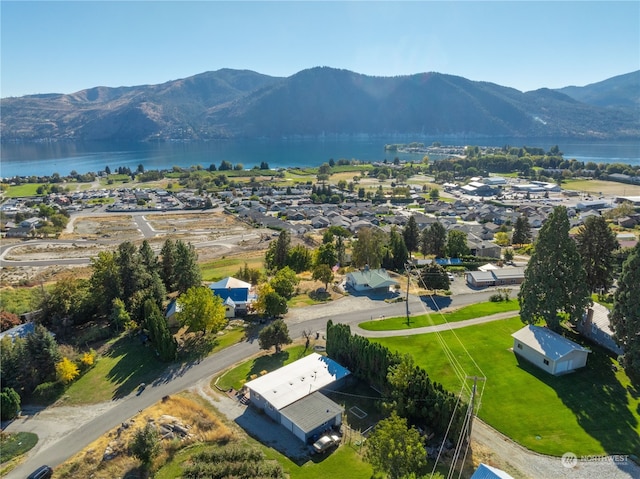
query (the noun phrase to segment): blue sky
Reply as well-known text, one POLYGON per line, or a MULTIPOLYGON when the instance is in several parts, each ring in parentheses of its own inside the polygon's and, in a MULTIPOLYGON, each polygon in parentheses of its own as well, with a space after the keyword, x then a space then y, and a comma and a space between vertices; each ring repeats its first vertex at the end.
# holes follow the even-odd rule
POLYGON ((436 1, 388 2, 357 1, 293 2, 207 1, 71 2, 0 1, 1 26, 0 97, 49 92, 70 93, 95 86, 113 87, 160 83, 222 68, 247 69, 274 76, 288 76, 315 65, 342 68, 369 75, 390 76, 433 71, 462 76, 472 80, 488 81, 526 91, 544 87, 581 86, 640 69, 640 4, 637 0, 617 2, 436 1))

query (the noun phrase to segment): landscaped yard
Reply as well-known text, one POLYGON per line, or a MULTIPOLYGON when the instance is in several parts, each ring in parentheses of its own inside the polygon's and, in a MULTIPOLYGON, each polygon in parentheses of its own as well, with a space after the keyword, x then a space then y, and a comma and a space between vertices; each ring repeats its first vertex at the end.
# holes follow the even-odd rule
MULTIPOLYGON (((67 405, 92 404, 119 398, 131 393, 143 382, 150 383, 167 367, 174 367, 179 368, 180 364, 171 365, 157 361, 153 348, 142 345, 139 337, 123 337, 116 340, 109 348, 106 354, 100 356, 91 370, 69 385, 63 396, 63 402, 67 405)), ((210 341, 201 344, 201 348, 207 348, 202 354, 207 355, 236 343, 240 341, 244 335, 244 328, 233 328, 227 330, 210 341)))
POLYGON ((475 304, 463 307, 454 311, 442 314, 434 313, 412 317, 408 323, 406 317, 397 317, 364 322, 358 325, 363 329, 373 331, 377 331, 409 329, 465 320, 487 316, 499 313, 519 310, 519 304, 517 300, 513 299, 512 300, 500 302, 488 302, 475 304))
MULTIPOLYGON (((569 450, 577 455, 620 454, 640 454, 640 389, 633 387, 625 373, 617 366, 617 362, 595 346, 586 367, 566 376, 554 377, 528 363, 518 361, 511 350, 513 341, 510 335, 524 326, 518 318, 511 318, 439 334, 463 366, 467 375, 487 376, 478 416, 491 425, 527 448, 541 453, 560 456, 569 450), (476 367, 459 343, 464 345, 480 368, 476 367)), ((422 335, 374 339, 392 350, 411 354, 417 363, 426 369, 433 380, 440 382, 451 391, 459 391, 461 386, 434 333, 422 335)))

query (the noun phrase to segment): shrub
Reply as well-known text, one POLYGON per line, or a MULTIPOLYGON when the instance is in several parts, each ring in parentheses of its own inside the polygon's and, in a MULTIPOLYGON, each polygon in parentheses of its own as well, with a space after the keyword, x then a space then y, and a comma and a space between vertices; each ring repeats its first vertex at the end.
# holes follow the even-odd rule
POLYGON ((0 415, 2 420, 7 420, 15 418, 20 410, 20 397, 18 393, 12 388, 5 387, 0 394, 0 415))
POLYGON ((64 390, 64 386, 61 382, 55 381, 57 382, 48 382, 42 383, 35 388, 33 395, 34 400, 41 403, 48 403, 58 398, 63 394, 64 390))

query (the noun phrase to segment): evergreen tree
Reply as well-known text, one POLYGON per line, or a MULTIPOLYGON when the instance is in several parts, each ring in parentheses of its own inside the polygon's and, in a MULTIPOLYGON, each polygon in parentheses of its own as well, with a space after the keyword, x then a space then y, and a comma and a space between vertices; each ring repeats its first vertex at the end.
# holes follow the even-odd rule
POLYGON ((5 386, 0 394, 0 416, 3 421, 8 420, 15 418, 20 410, 20 406, 21 402, 19 394, 12 388, 6 388, 5 386))
POLYGON ((56 377, 56 365, 62 358, 59 347, 51 333, 41 325, 37 325, 33 333, 26 336, 25 341, 25 355, 23 359, 27 361, 19 366, 25 368, 26 374, 24 380, 24 388, 27 393, 31 393, 39 385, 45 382, 55 381, 56 377))
POLYGON ((176 240, 175 280, 175 290, 182 293, 193 287, 197 287, 201 285, 202 281, 201 273, 197 261, 198 257, 194 245, 185 243, 181 240, 176 240))
POLYGON ((426 289, 433 290, 439 289, 444 290, 448 290, 450 286, 450 282, 447 274, 444 268, 435 262, 425 265, 422 269, 420 273, 421 282, 426 289))
POLYGON ((123 296, 119 270, 116 252, 98 252, 98 256, 91 259, 92 273, 91 277, 89 281, 93 300, 97 313, 106 316, 110 314, 113 300, 123 296))
POLYGON ((399 233, 395 225, 391 230, 389 236, 389 249, 387 250, 391 257, 390 268, 397 271, 404 270, 406 264, 409 258, 409 254, 408 249, 405 243, 403 235, 399 233))
POLYGON ((517 218, 515 223, 511 242, 515 245, 521 245, 530 243, 531 239, 531 230, 529 222, 527 216, 522 215, 517 218))
POLYGON ((623 265, 622 272, 618 281, 618 287, 615 292, 613 306, 610 316, 611 325, 615 333, 616 342, 624 348, 623 364, 628 374, 636 380, 640 379, 640 252, 640 243, 637 243, 632 252, 623 265))
POLYGON ((464 231, 458 230, 450 230, 448 234, 447 239, 446 252, 448 257, 455 258, 460 258, 458 257, 469 255, 470 251, 467 245, 467 235, 464 231))
POLYGON ((412 253, 418 250, 420 239, 420 234, 418 226, 414 216, 412 215, 409 219, 402 233, 406 247, 409 253, 410 258, 412 253))
POLYGON ((437 258, 444 257, 446 252, 447 235, 445 227, 440 222, 436 221, 422 231, 420 239, 420 246, 421 252, 424 256, 429 255, 433 255, 437 258))
POLYGON ((131 242, 127 241, 120 244, 117 251, 116 262, 118 268, 119 280, 121 287, 122 299, 128 304, 136 291, 140 290, 142 279, 144 272, 139 256, 135 247, 131 242))
POLYGON ((599 291, 606 292, 611 286, 613 282, 613 272, 614 264, 613 251, 619 247, 615 234, 609 227, 604 217, 600 216, 590 216, 580 228, 576 236, 576 240, 578 251, 582 259, 582 263, 586 273, 586 281, 590 291, 595 292, 599 291))
POLYGON ((574 240, 569 237, 570 226, 566 208, 558 205, 552 212, 541 229, 532 254, 525 271, 525 277, 517 297, 521 308, 520 315, 523 322, 533 324, 543 319, 551 330, 560 331, 561 313, 567 314, 569 320, 576 323, 580 320, 586 308, 591 302, 584 269, 574 240))
POLYGON ((144 468, 146 469, 150 468, 154 458, 160 454, 162 448, 159 435, 154 424, 148 422, 143 428, 137 429, 131 441, 128 446, 131 454, 142 462, 144 468))
POLYGON ((149 339, 155 347, 160 358, 164 361, 172 361, 176 359, 177 351, 177 343, 168 328, 166 319, 154 301, 149 299, 144 302, 144 311, 145 325, 149 334, 149 339))
POLYGON ((155 254, 148 241, 144 240, 141 245, 139 249, 139 255, 141 263, 148 273, 160 273, 160 268, 158 260, 155 254))
POLYGON ((265 255, 265 267, 271 271, 280 269, 286 266, 289 254, 291 240, 289 231, 283 230, 279 235, 277 240, 271 242, 265 255))
POLYGON ((167 291, 174 291, 174 287, 176 283, 176 245, 173 240, 169 238, 164 243, 160 252, 161 258, 161 269, 162 273, 161 275, 167 291))

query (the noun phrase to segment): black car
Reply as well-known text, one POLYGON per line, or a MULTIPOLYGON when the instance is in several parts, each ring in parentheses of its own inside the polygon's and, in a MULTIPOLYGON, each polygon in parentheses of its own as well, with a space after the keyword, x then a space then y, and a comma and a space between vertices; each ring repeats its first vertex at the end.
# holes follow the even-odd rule
POLYGON ((51 478, 53 474, 53 469, 50 467, 45 465, 40 467, 29 475, 26 479, 47 479, 51 478))

